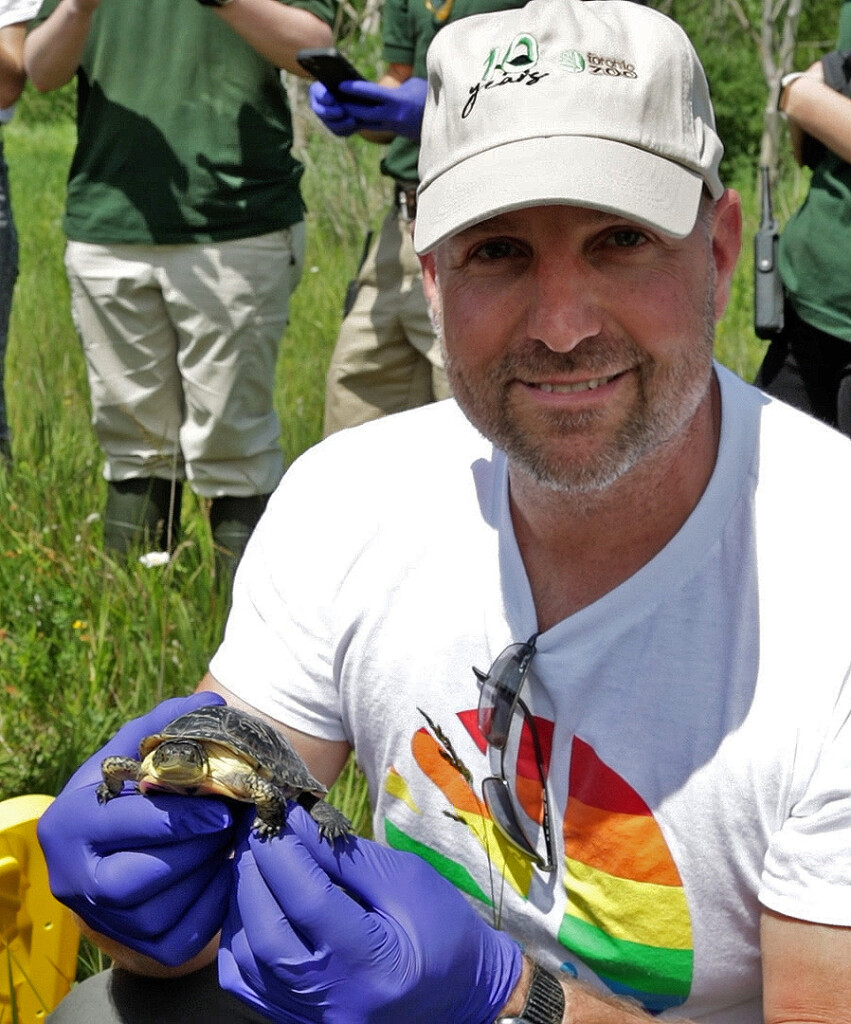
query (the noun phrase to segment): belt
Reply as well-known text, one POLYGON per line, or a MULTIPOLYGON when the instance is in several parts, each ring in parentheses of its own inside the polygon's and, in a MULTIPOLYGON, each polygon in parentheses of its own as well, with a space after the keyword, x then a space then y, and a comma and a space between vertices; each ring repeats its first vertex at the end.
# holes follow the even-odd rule
POLYGON ((406 182, 398 180, 394 182, 394 204, 397 209, 405 220, 412 221, 416 219, 417 201, 417 182, 406 182))

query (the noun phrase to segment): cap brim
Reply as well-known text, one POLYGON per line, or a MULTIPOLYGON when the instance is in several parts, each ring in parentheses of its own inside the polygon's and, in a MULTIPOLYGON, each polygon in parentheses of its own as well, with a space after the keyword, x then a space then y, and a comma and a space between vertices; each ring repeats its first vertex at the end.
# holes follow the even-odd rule
POLYGON ((606 139, 565 135, 529 138, 496 146, 468 157, 420 186, 414 236, 415 249, 420 253, 428 252, 449 236, 507 211, 542 205, 577 205, 620 215, 674 237, 686 237, 695 225, 704 180, 699 173, 636 147, 606 139))

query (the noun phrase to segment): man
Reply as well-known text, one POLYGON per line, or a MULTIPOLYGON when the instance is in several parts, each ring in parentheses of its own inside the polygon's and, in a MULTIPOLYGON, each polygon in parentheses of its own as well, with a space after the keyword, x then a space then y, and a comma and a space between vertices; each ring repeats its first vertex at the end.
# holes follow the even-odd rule
POLYGON ((302 74, 294 56, 301 47, 329 45, 334 11, 332 0, 210 0, 174 4, 167 0, 126 4, 118 0, 45 0, 25 44, 26 67, 35 86, 45 92, 78 78, 78 141, 71 168, 64 226, 68 239, 66 255, 74 318, 86 355, 95 429, 106 458, 105 547, 113 553, 174 547, 183 479, 210 504, 210 520, 220 568, 229 575, 284 468, 273 394, 275 362, 303 259, 303 206, 299 185, 302 169, 291 153, 292 126, 279 68, 302 74))
MULTIPOLYGON (((5 388, 5 361, 13 292, 18 273, 18 242, 12 210, 7 168, 3 154, 2 139, 0 139, 0 469, 11 464, 12 455, 11 436, 6 407, 5 388)), ((14 106, 22 91, 26 78, 23 63, 23 48, 26 23, 38 10, 38 0, 9 0, 0 11, 0 126, 9 122, 14 114, 14 106)))
POLYGON ((282 838, 265 844, 241 834, 232 864, 233 820, 196 800, 123 798, 96 809, 97 757, 126 751, 175 712, 170 706, 132 723, 76 776, 49 812, 42 833, 56 891, 138 969, 182 970, 222 925, 220 983, 272 1021, 628 1022, 655 1016, 726 1024, 850 1022, 847 828, 851 811, 846 565, 842 519, 851 488, 848 441, 755 390, 712 362, 713 324, 723 313, 741 240, 740 200, 719 181, 720 150, 703 70, 683 33, 660 13, 620 0, 582 3, 533 0, 524 10, 467 19, 441 33, 430 52, 416 240, 456 399, 339 435, 311 451, 288 473, 257 530, 238 575, 227 633, 202 687, 282 724, 323 783, 332 780, 353 747, 374 799, 374 842, 322 843, 297 807, 282 838), (789 529, 818 518, 819 528, 790 554, 789 529))

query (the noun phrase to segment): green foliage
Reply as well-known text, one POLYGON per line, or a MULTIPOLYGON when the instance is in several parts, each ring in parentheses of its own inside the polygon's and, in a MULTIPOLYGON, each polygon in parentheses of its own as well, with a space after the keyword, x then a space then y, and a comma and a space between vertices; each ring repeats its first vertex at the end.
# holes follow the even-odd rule
MULTIPOLYGON (((734 15, 731 4, 722 0, 652 0, 651 5, 662 9, 680 23, 692 40, 706 70, 715 108, 719 133, 725 145, 725 155, 721 170, 725 180, 739 180, 742 175, 753 174, 758 163, 764 109, 767 101, 767 85, 755 42, 743 29, 734 15)), ((835 46, 839 3, 835 0, 809 0, 802 7, 794 67, 803 68, 835 46)), ((742 0, 741 7, 758 33, 763 0, 742 0)))
POLYGON ((21 122, 28 125, 51 124, 74 121, 76 107, 76 86, 73 82, 62 88, 46 94, 39 93, 29 82, 25 88, 15 115, 21 122))

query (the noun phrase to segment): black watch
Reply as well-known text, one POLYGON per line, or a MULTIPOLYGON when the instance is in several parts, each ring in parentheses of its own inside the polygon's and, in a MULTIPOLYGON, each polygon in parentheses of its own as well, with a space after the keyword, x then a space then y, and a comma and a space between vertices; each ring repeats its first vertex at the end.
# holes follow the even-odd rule
POLYGON ((519 1016, 503 1016, 498 1018, 495 1024, 561 1024, 565 1007, 564 991, 557 977, 535 963, 533 967, 531 979, 525 1004, 519 1016))
POLYGON ((227 5, 233 1, 231 0, 198 0, 198 4, 199 3, 204 6, 217 7, 222 7, 227 5))

